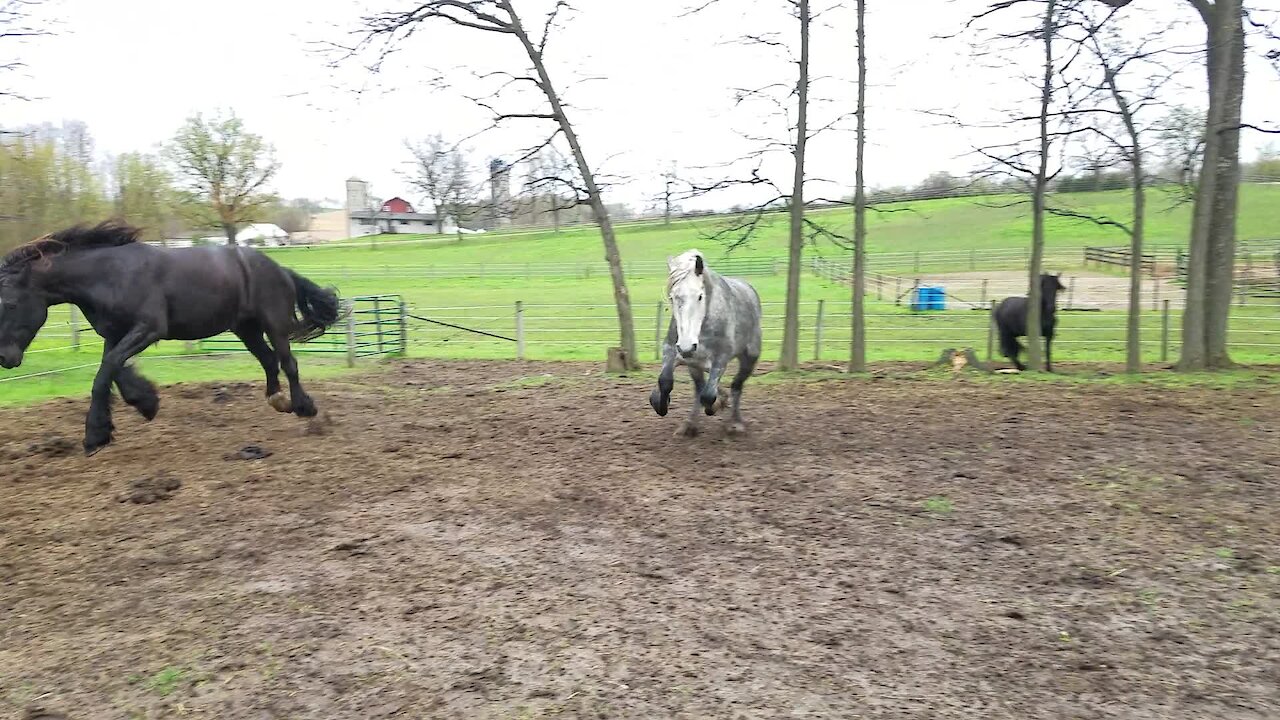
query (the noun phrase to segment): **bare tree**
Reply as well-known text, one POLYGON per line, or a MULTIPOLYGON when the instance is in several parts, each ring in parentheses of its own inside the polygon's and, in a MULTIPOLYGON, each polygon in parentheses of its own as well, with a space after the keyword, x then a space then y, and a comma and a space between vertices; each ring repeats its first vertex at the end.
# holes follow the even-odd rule
POLYGON ((445 217, 452 217, 457 225, 460 221, 463 208, 473 204, 474 194, 470 170, 465 150, 456 144, 447 142, 439 133, 417 144, 406 141, 405 145, 413 156, 412 170, 405 176, 409 183, 432 202, 437 217, 436 224, 438 234, 443 234, 445 217))
POLYGON ((1202 161, 1205 133, 1205 112, 1201 110, 1181 105, 1170 108, 1161 121, 1156 136, 1158 151, 1164 166, 1162 172, 1167 179, 1174 181, 1187 196, 1188 200, 1193 199, 1195 182, 1202 161))
MULTIPOLYGON (((1191 237, 1189 246, 1186 303, 1182 319, 1182 337, 1179 369, 1190 370, 1224 368, 1233 365, 1227 349, 1227 330, 1234 280, 1234 254, 1240 173, 1239 150, 1244 90, 1246 42, 1245 9, 1242 0, 1186 0, 1203 21, 1206 32, 1205 46, 1209 101, 1206 117, 1202 167, 1197 180, 1191 237)), ((1127 7, 1132 0, 1100 0, 1113 8, 1127 7)))
MULTIPOLYGON (((4 41, 4 46, 0 50, 0 75, 10 75, 23 69, 26 65, 19 59, 21 44, 28 39, 52 34, 49 28, 38 24, 31 16, 38 6, 44 5, 44 0, 0 0, 0 40, 4 41)), ((29 99, 26 95, 6 82, 9 87, 0 88, 0 99, 5 97, 21 100, 29 99)))
MULTIPOLYGON (((414 9, 377 14, 364 18, 364 47, 381 42, 382 58, 416 31, 421 23, 434 21, 450 23, 460 27, 509 37, 520 46, 530 65, 514 73, 497 73, 506 78, 503 88, 522 84, 534 86, 545 98, 545 106, 535 111, 505 112, 494 110, 494 124, 514 119, 527 119, 553 122, 556 128, 544 143, 526 153, 524 160, 559 136, 564 138, 576 163, 583 187, 600 229, 605 254, 610 270, 620 330, 620 342, 628 368, 638 369, 637 347, 631 305, 614 228, 595 175, 559 94, 551 78, 545 58, 548 42, 562 12, 571 8, 566 0, 557 0, 537 33, 533 35, 513 6, 512 0, 426 0, 417 3, 414 9)), ((488 99, 476 98, 477 102, 492 109, 488 99)))
POLYGON ((1096 173, 1118 164, 1126 165, 1132 196, 1131 220, 1126 221, 1103 216, 1082 214, 1059 208, 1049 208, 1053 214, 1090 220, 1096 224, 1118 228, 1130 238, 1130 285, 1126 334, 1126 371, 1134 374, 1141 370, 1141 340, 1140 336, 1142 259, 1145 236, 1147 168, 1144 134, 1147 130, 1140 118, 1147 109, 1159 105, 1162 88, 1177 72, 1160 63, 1163 55, 1174 49, 1155 46, 1168 27, 1154 29, 1135 43, 1126 41, 1114 27, 1116 8, 1100 13, 1095 5, 1069 3, 1063 20, 1064 32, 1070 42, 1084 49, 1100 77, 1088 77, 1079 81, 1102 104, 1094 105, 1082 104, 1081 117, 1092 116, 1092 124, 1083 128, 1089 138, 1101 140, 1103 146, 1090 158, 1089 165, 1096 173), (1145 87, 1125 87, 1121 80, 1146 69, 1145 87), (1111 125, 1118 125, 1118 132, 1113 132, 1111 125))
POLYGON ((865 29, 865 0, 856 0, 857 88, 855 156, 854 241, 853 264, 850 372, 865 372, 866 366, 865 311, 866 217, 866 203, 864 169, 865 154, 866 86, 867 71, 865 29))
POLYGON ((188 120, 165 149, 165 153, 176 169, 177 180, 184 186, 190 201, 189 206, 201 221, 215 223, 221 227, 230 244, 235 244, 238 225, 259 219, 264 208, 276 199, 265 189, 280 167, 275 158, 274 149, 259 136, 246 130, 241 120, 233 114, 226 117, 217 116, 208 120, 198 114, 188 120))
POLYGON ((669 169, 661 173, 660 178, 663 184, 663 189, 654 199, 662 212, 664 225, 670 225, 673 211, 678 211, 678 205, 676 201, 678 196, 679 178, 673 161, 669 169))
POLYGON ((551 213, 554 231, 559 234, 562 224, 562 214, 582 204, 589 204, 589 198, 581 181, 575 163, 564 156, 553 144, 539 152, 527 161, 527 172, 524 184, 524 191, 539 213, 551 213))
POLYGON ((799 21, 800 52, 796 88, 797 117, 794 152, 794 174, 790 204, 790 224, 787 283, 785 306, 784 333, 779 367, 784 371, 798 368, 800 277, 804 239, 804 214, 805 152, 808 139, 809 64, 810 8, 808 0, 794 0, 799 21))
MULTIPOLYGON (((847 239, 806 217, 809 202, 806 196, 806 169, 807 144, 824 131, 834 129, 846 116, 840 114, 828 123, 813 127, 809 117, 812 83, 810 72, 810 37, 813 20, 822 13, 813 13, 809 0, 783 0, 783 4, 796 21, 794 42, 789 42, 778 32, 745 35, 741 40, 745 44, 783 52, 796 69, 795 82, 779 82, 753 88, 735 89, 735 104, 763 104, 771 110, 771 115, 786 121, 788 138, 784 141, 774 137, 746 136, 759 147, 730 166, 745 161, 755 164, 745 177, 690 183, 686 196, 699 196, 735 187, 759 186, 769 191, 769 197, 744 209, 707 237, 728 242, 730 250, 751 241, 768 215, 783 207, 787 209, 789 223, 787 280, 782 349, 778 368, 793 370, 799 365, 799 301, 803 252, 806 241, 827 238, 847 247, 847 239), (791 156, 791 177, 788 182, 776 181, 761 173, 765 157, 782 151, 791 156)), ((690 12, 699 12, 718 4, 719 0, 709 0, 690 12)))

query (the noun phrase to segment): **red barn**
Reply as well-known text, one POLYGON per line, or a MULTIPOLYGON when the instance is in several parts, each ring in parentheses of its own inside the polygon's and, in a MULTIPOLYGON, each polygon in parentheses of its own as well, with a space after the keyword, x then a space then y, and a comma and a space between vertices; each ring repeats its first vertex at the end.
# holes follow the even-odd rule
POLYGON ((411 204, 405 200, 399 197, 394 197, 382 203, 381 212, 396 213, 413 213, 415 212, 411 204))

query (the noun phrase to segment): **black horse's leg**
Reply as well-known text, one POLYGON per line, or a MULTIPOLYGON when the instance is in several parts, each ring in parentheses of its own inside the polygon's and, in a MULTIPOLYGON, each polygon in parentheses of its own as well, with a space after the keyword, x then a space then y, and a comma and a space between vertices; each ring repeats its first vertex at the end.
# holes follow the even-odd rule
POLYGON ((739 363, 738 370, 731 385, 732 400, 730 433, 741 433, 745 431, 745 427, 740 410, 740 404, 743 388, 747 380, 752 374, 758 360, 758 356, 754 357, 744 354, 738 357, 739 363))
POLYGON ((688 365, 689 374, 694 384, 695 391, 689 416, 676 431, 676 437, 694 437, 700 431, 697 424, 699 413, 702 407, 702 401, 701 397, 707 384, 702 367, 695 365, 688 365))
POLYGON ((666 416, 669 408, 670 397, 674 384, 674 371, 676 363, 676 348, 668 342, 663 349, 663 363, 658 379, 658 387, 652 391, 649 400, 652 407, 659 416, 666 416))
POLYGON ((317 413, 317 409, 313 401, 303 388, 300 382, 297 363, 291 351, 287 333, 274 329, 271 333, 271 344, 275 349, 280 367, 284 372, 288 381, 291 401, 291 412, 300 417, 314 417, 317 413))
POLYGON ((115 383, 123 400, 129 405, 133 407, 148 421, 153 420, 158 413, 160 400, 156 388, 153 383, 143 376, 133 367, 126 364, 118 372, 115 379, 115 383))
POLYGON ((1052 372, 1051 350, 1053 337, 1052 331, 1045 334, 1045 366, 1046 372, 1052 372))
POLYGON ((285 413, 291 412, 291 404, 288 397, 281 393, 279 377, 279 361, 276 355, 266 341, 259 326, 251 322, 235 329, 235 333, 253 355, 260 363, 265 373, 266 379, 266 396, 269 404, 278 411, 285 413))
POLYGON ((124 367, 125 362, 159 339, 159 333, 143 324, 133 328, 113 346, 104 349, 103 357, 93 383, 90 408, 86 418, 86 429, 84 444, 86 455, 93 455, 112 441, 113 425, 111 415, 111 387, 124 367))

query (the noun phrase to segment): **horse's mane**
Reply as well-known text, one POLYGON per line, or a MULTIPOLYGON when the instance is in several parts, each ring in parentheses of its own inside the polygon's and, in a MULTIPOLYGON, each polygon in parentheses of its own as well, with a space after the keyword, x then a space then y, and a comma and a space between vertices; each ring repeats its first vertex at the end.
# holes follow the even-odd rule
POLYGON ((8 253, 0 261, 0 272, 14 271, 27 266, 33 262, 84 249, 120 246, 138 242, 141 229, 119 220, 108 220, 94 226, 78 225, 41 237, 19 246, 8 253))
MULTIPOLYGON (((696 258, 702 255, 697 249, 691 249, 674 258, 670 264, 666 288, 666 292, 669 296, 673 288, 680 282, 695 272, 696 258)), ((704 273, 707 271, 704 257, 704 273)))

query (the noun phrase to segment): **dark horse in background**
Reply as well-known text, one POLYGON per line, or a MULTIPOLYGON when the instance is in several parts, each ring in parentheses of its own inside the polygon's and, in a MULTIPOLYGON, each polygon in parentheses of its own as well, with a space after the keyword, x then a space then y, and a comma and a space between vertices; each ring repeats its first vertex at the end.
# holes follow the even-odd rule
MULTIPOLYGON (((1019 360, 1019 353, 1024 349, 1017 339, 1028 334, 1028 297, 1016 296, 1004 299, 994 310, 994 320, 998 329, 1001 353, 1011 361, 1018 370, 1025 370, 1026 366, 1019 360)), ((1044 274, 1040 275, 1041 303, 1040 333, 1045 339, 1045 369, 1052 372, 1051 355, 1051 348, 1056 326, 1056 297, 1058 292, 1065 289, 1060 273, 1056 275, 1044 274)))
POLYGON ((232 330, 265 368, 268 401, 276 410, 307 418, 316 414, 316 406, 300 384, 297 364, 290 350, 290 341, 305 342, 322 334, 340 318, 338 295, 283 267, 256 250, 234 246, 177 249, 157 248, 138 241, 139 229, 112 220, 92 227, 76 226, 22 245, 0 260, 0 367, 15 368, 47 318, 49 306, 67 303, 76 305, 105 343, 102 360, 94 380, 84 442, 85 454, 92 455, 112 441, 111 388, 114 382, 124 400, 150 421, 157 414, 160 401, 154 385, 125 362, 160 340, 201 340, 232 330), (289 382, 289 397, 281 393, 278 374, 282 368, 289 382))

